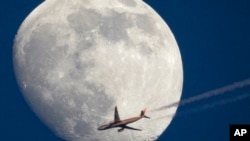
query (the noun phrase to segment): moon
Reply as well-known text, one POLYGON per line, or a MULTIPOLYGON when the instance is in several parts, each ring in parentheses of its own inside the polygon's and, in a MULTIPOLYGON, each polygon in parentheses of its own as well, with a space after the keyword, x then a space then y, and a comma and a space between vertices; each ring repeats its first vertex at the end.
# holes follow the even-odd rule
POLYGON ((172 32, 162 18, 149 6, 141 0, 76 0, 72 1, 64 0, 46 0, 33 11, 29 15, 24 21, 20 27, 15 39, 13 56, 15 72, 17 80, 23 95, 30 106, 40 119, 57 135, 65 140, 74 141, 115 141, 119 140, 128 141, 143 141, 156 140, 164 131, 172 121, 172 117, 158 118, 168 114, 175 114, 177 106, 158 112, 152 112, 152 110, 180 100, 183 82, 183 72, 181 56, 178 46, 172 32), (108 123, 114 119, 114 107, 117 105, 121 120, 139 115, 142 109, 147 108, 147 115, 152 119, 142 119, 129 125, 129 126, 142 129, 142 131, 137 131, 125 130, 119 134, 116 129, 111 129, 103 131, 96 130, 100 125, 108 123))

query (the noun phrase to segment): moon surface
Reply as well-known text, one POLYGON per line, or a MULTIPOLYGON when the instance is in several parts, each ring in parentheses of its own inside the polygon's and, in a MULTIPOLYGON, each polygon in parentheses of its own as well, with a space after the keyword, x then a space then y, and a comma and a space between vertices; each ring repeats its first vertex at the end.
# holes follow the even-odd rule
POLYGON ((72 1, 64 0, 46 0, 29 15, 22 24, 15 39, 13 56, 16 76, 18 83, 25 98, 33 110, 44 123, 57 135, 66 140, 73 141, 148 141, 157 139, 169 125, 172 119, 171 117, 163 119, 159 118, 167 114, 175 114, 177 106, 175 107, 158 112, 151 112, 151 110, 180 100, 183 81, 183 73, 181 57, 178 46, 174 37, 168 26, 156 12, 141 0, 76 0, 72 1), (114 107, 117 105, 121 120, 139 115, 142 109, 147 108, 147 115, 152 119, 142 119, 128 126, 142 129, 142 131, 134 131, 128 130, 118 133, 117 128, 103 131, 96 130, 100 125, 108 123, 114 119, 114 107))

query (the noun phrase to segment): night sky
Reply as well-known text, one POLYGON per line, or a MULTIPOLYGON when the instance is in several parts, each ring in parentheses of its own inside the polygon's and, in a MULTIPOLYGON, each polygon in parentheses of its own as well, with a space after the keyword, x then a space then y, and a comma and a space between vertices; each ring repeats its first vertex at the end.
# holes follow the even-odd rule
MULTIPOLYGON (((182 99, 185 99, 207 91, 222 87, 230 84, 250 78, 250 3, 246 0, 191 0, 187 1, 181 0, 146 0, 145 2, 155 9, 167 23, 174 34, 179 45, 182 57, 184 72, 184 81, 182 99)), ((42 0, 8 0, 0 2, 0 79, 0 141, 62 141, 51 132, 37 117, 31 110, 25 101, 20 92, 14 75, 12 57, 13 40, 18 29, 24 19, 42 0)), ((228 92, 229 93, 223 95, 209 98, 179 107, 177 114, 167 129, 159 139, 159 141, 177 141, 181 140, 204 141, 218 140, 225 141, 229 141, 229 124, 250 124, 250 97, 240 100, 215 106, 208 109, 201 109, 206 104, 211 104, 236 97, 237 96, 250 93, 250 86, 228 92), (200 109, 195 111, 192 109, 200 109)))

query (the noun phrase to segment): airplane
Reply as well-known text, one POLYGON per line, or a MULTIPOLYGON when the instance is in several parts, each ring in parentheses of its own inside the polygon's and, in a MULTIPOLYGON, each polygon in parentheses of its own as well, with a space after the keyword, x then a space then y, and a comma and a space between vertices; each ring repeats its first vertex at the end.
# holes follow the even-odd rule
POLYGON ((114 117, 114 121, 113 121, 108 124, 103 125, 98 128, 98 130, 104 130, 112 128, 120 127, 122 129, 118 129, 118 132, 120 132, 124 130, 125 129, 129 129, 134 130, 141 131, 141 129, 139 129, 127 126, 127 124, 129 124, 139 120, 143 118, 151 118, 145 115, 146 111, 146 109, 142 110, 139 116, 134 117, 123 120, 120 120, 119 114, 117 109, 117 105, 115 108, 114 117))

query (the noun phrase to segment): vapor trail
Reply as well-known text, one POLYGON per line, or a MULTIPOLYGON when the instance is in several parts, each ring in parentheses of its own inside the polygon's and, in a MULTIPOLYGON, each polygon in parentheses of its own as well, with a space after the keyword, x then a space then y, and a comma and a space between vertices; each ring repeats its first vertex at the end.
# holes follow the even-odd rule
POLYGON ((250 94, 249 92, 247 93, 238 95, 238 96, 232 98, 224 99, 217 101, 211 103, 205 104, 201 106, 194 108, 184 111, 181 111, 179 112, 175 115, 172 114, 166 115, 155 119, 159 119, 168 117, 179 116, 177 117, 181 116, 202 111, 209 109, 214 108, 218 106, 223 106, 227 104, 233 103, 238 101, 243 100, 247 98, 250 98, 250 94))
POLYGON ((247 79, 242 81, 236 82, 234 83, 220 88, 205 92, 206 93, 199 94, 195 96, 185 99, 181 100, 180 102, 176 102, 153 110, 154 111, 158 111, 170 108, 172 107, 183 106, 187 104, 188 104, 205 99, 216 96, 220 95, 224 95, 226 92, 230 92, 236 89, 241 88, 248 86, 250 86, 250 79, 247 79))
POLYGON ((228 104, 242 100, 250 97, 250 93, 244 93, 246 94, 242 94, 238 96, 232 98, 220 100, 221 101, 216 101, 212 103, 205 104, 196 108, 191 109, 186 111, 181 112, 177 115, 183 115, 197 112, 209 109, 214 108, 218 106, 222 106, 228 104))

